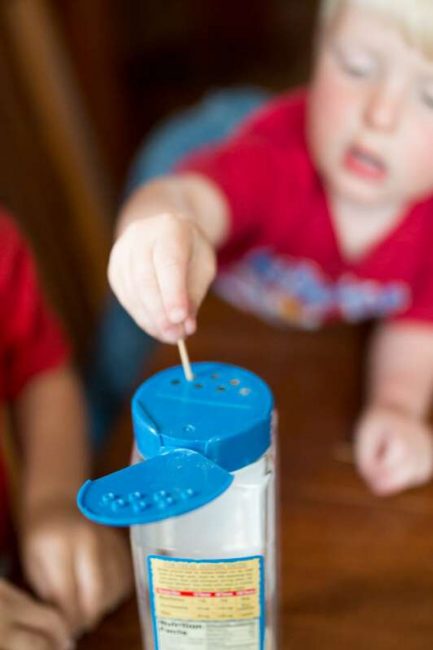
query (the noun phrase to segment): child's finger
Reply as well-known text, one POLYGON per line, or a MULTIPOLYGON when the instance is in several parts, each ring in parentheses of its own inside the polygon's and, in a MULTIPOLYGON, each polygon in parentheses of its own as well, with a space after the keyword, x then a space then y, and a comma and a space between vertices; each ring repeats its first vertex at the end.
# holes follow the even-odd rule
POLYGON ((355 444, 355 456, 357 465, 361 473, 364 477, 369 475, 376 467, 380 465, 381 460, 381 456, 386 448, 386 431, 380 422, 370 421, 368 419, 361 423, 356 433, 355 444))
POLYGON ((393 436, 389 435, 383 445, 383 451, 379 460, 382 468, 390 470, 400 465, 407 457, 407 449, 402 439, 401 439, 396 435, 393 436))
POLYGON ((99 608, 98 615, 101 615, 112 610, 119 605, 122 600, 131 593, 133 582, 133 577, 132 566, 127 544, 117 531, 107 530, 106 533, 99 542, 102 550, 98 555, 97 561, 103 568, 101 575, 103 582, 103 599, 98 602, 99 608))
MULTIPOLYGON (((37 633, 41 634, 48 639, 50 643, 49 647, 64 648, 71 646, 71 639, 66 622, 59 613, 52 608, 48 606, 38 603, 28 595, 9 585, 9 601, 13 609, 13 618, 16 624, 23 628, 32 628, 35 634, 37 633)), ((10 647, 16 647, 12 643, 10 647)), ((35 646, 25 646, 28 648, 35 646)))
POLYGON ((107 270, 107 279, 112 290, 121 304, 127 308, 126 304, 128 301, 127 297, 129 294, 128 287, 130 279, 130 265, 129 261, 131 256, 131 252, 127 244, 123 239, 119 239, 113 246, 109 259, 107 270))
POLYGON ((190 309, 187 282, 187 274, 191 250, 191 235, 184 226, 177 224, 173 228, 173 232, 168 232, 166 239, 163 232, 154 244, 153 253, 154 267, 162 301, 168 320, 172 325, 180 325, 190 314, 190 309))
POLYGON ((380 496, 389 496, 415 484, 412 474, 412 469, 410 464, 401 462, 391 469, 386 469, 371 478, 369 483, 374 493, 380 496))
POLYGON ((128 262, 123 269, 122 284, 122 291, 118 293, 118 298, 124 308, 130 315, 139 327, 145 331, 150 335, 157 339, 161 339, 161 330, 150 312, 147 302, 152 302, 152 295, 157 302, 159 298, 160 309, 162 309, 162 302, 159 295, 159 288, 157 285, 152 264, 149 261, 150 253, 137 263, 135 263, 132 255, 128 258, 128 262))
POLYGON ((69 646, 56 644, 52 639, 31 629, 16 627, 8 632, 6 638, 3 638, 1 647, 7 650, 65 650, 69 646))
POLYGON ((25 564, 24 562, 26 578, 33 590, 43 601, 48 602, 50 595, 50 587, 45 570, 38 557, 33 556, 30 558, 25 558, 25 564))
POLYGON ((131 301, 134 301, 134 312, 140 315, 142 322, 147 322, 150 326, 145 327, 146 330, 157 338, 168 342, 175 343, 178 339, 183 337, 184 333, 183 327, 179 325, 173 325, 168 316, 164 305, 161 290, 158 281, 154 265, 149 263, 145 265, 139 263, 131 274, 134 279, 132 283, 132 294, 131 301))
POLYGON ((184 337, 184 330, 183 326, 170 325, 157 325, 151 314, 144 304, 134 301, 133 303, 129 303, 128 313, 132 315, 133 319, 139 327, 155 339, 168 343, 176 343, 179 339, 184 337))
POLYGON ((152 256, 152 246, 148 244, 140 251, 140 255, 129 255, 127 262, 127 268, 125 280, 129 297, 129 302, 134 305, 139 309, 141 308, 146 312, 157 329, 168 321, 163 304, 155 272, 152 256))
POLYGON ((77 551, 75 562, 76 579, 78 587, 80 604, 84 619, 83 622, 87 630, 93 628, 102 614, 107 597, 106 590, 107 579, 106 578, 106 568, 103 561, 103 556, 100 552, 99 546, 96 539, 89 540, 88 544, 77 551))
POLYGON ((108 277, 110 285, 119 302, 137 324, 141 328, 153 336, 158 337, 158 331, 151 319, 142 299, 143 290, 140 281, 136 277, 138 273, 141 280, 146 279, 146 268, 149 268, 148 275, 153 273, 151 259, 151 246, 145 242, 141 245, 140 250, 135 250, 130 232, 125 237, 114 244, 108 266, 108 277))
POLYGON ((184 338, 185 331, 183 326, 179 325, 157 325, 151 314, 144 305, 135 302, 133 306, 128 310, 130 314, 133 314, 133 318, 137 325, 152 337, 163 342, 170 343, 176 343, 180 338, 184 338))
POLYGON ((74 631, 80 630, 80 621, 81 617, 79 605, 77 584, 75 578, 73 559, 70 550, 66 548, 60 548, 48 555, 43 567, 47 580, 49 597, 50 601, 60 608, 69 624, 74 631))

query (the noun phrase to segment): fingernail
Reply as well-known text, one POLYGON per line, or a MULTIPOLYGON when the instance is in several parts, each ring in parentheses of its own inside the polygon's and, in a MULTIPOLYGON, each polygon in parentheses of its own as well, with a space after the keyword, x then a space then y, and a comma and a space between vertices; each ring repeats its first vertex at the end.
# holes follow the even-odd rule
POLYGON ((163 335, 164 339, 167 343, 177 343, 178 339, 181 338, 181 337, 177 328, 176 329, 168 328, 163 331, 163 335))
POLYGON ((67 641, 64 647, 64 650, 75 650, 76 646, 76 645, 75 641, 71 640, 70 640, 68 641, 67 641))
POLYGON ((196 330, 196 323, 195 319, 191 318, 189 318, 185 321, 184 326, 184 328, 187 335, 192 335, 196 330))
POLYGON ((184 321, 187 315, 186 309, 182 308, 175 308, 170 311, 170 319, 173 324, 178 324, 184 321))

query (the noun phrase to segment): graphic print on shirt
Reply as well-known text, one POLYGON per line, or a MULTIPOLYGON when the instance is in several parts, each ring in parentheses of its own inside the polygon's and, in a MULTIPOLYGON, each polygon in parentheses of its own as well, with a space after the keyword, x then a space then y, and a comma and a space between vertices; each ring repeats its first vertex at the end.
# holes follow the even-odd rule
POLYGON ((287 256, 279 256, 268 249, 256 249, 228 269, 221 272, 215 284, 215 290, 220 296, 240 309, 253 313, 275 324, 284 325, 294 325, 309 329, 315 329, 327 322, 338 320, 357 322, 374 318, 383 318, 402 312, 410 305, 410 287, 399 280, 382 282, 372 279, 360 278, 348 272, 335 279, 326 276, 316 262, 306 259, 298 259, 287 256))

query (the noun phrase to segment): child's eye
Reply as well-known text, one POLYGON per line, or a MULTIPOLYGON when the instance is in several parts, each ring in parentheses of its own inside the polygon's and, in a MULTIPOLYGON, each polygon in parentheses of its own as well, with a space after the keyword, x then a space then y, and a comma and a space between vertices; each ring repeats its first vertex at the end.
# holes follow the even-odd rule
POLYGON ((367 77, 371 75, 374 69, 373 64, 369 61, 361 59, 351 58, 349 57, 341 60, 341 65, 344 71, 350 75, 356 77, 363 78, 367 77))
POLYGON ((362 53, 353 53, 341 51, 337 49, 335 53, 338 64, 343 71, 350 76, 358 78, 365 78, 371 76, 375 70, 375 63, 369 55, 362 53))

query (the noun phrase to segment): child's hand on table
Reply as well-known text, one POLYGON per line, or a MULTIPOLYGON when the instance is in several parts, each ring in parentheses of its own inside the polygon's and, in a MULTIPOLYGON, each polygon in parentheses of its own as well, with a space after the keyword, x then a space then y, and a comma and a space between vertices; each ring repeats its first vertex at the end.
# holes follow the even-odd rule
POLYGON ((422 421, 414 416, 406 415, 396 410, 376 407, 367 409, 359 421, 356 433, 355 454, 358 470, 374 493, 384 496, 393 494, 405 489, 420 485, 428 481, 433 476, 433 438, 429 427, 422 421))
POLYGON ((39 603, 26 593, 13 586, 5 580, 0 578, 0 645, 3 650, 54 650, 67 650, 73 647, 68 627, 60 613, 50 606, 39 603))
POLYGON ((120 302, 141 328, 162 342, 174 343, 181 338, 194 332, 196 327, 196 313, 215 275, 216 267, 214 250, 199 227, 193 222, 173 214, 166 213, 139 220, 127 226, 115 244, 111 254, 108 273, 110 283, 120 302))
POLYGON ((84 519, 78 511, 74 503, 67 504, 63 503, 55 504, 51 503, 34 510, 29 521, 25 522, 22 538, 22 560, 27 579, 34 590, 44 601, 52 603, 62 611, 69 625, 72 634, 76 635, 95 626, 104 615, 113 609, 130 593, 132 585, 132 573, 127 543, 118 531, 92 524, 84 519))

